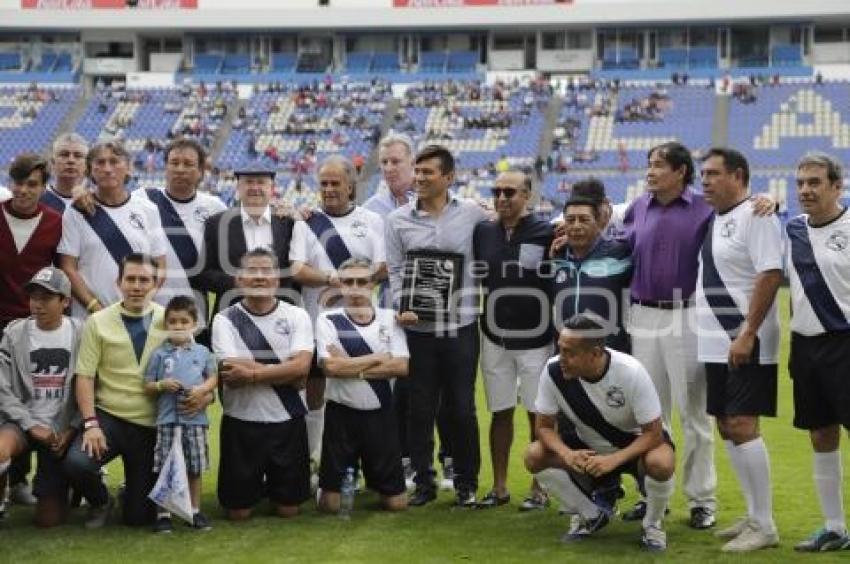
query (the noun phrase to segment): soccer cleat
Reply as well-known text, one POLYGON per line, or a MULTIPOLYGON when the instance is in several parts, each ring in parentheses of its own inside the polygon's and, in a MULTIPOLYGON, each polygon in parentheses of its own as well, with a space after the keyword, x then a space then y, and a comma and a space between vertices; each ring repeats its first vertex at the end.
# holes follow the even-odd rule
POLYGON ((500 497, 495 491, 492 490, 486 494, 478 504, 478 508, 492 508, 508 504, 511 498, 509 491, 503 496, 500 497))
POLYGON ((212 529, 210 522, 206 516, 202 512, 198 512, 193 515, 193 522, 191 526, 194 530, 203 531, 207 531, 212 529))
POLYGON ((475 492, 470 490, 461 489, 456 492, 455 502, 452 507, 464 509, 474 509, 478 507, 475 492))
POLYGON ((437 498, 436 489, 432 486, 417 485, 409 500, 408 505, 414 507, 423 506, 433 501, 437 498))
POLYGON ((546 493, 542 491, 533 491, 523 501, 519 507, 519 511, 525 512, 529 511, 542 510, 548 507, 550 503, 550 499, 546 493))
POLYGON ((738 536, 746 529, 749 522, 749 517, 740 517, 732 524, 715 532, 714 536, 720 539, 731 540, 738 536))
POLYGON ((171 534, 174 528, 172 521, 169 516, 161 516, 156 519, 152 528, 153 532, 157 534, 171 534))
POLYGON ((700 530, 713 527, 716 523, 715 511, 707 507, 699 506, 691 508, 690 512, 689 527, 700 530))
POLYGON ((658 527, 651 525, 647 527, 643 527, 640 542, 642 548, 650 552, 662 552, 666 550, 667 546, 667 540, 665 531, 658 527))
POLYGON ((609 515, 604 511, 600 510, 597 516, 589 519, 579 518, 574 520, 569 531, 562 536, 562 542, 567 543, 579 542, 586 539, 609 524, 610 520, 609 515))
POLYGON ((106 503, 100 506, 90 506, 85 524, 85 528, 90 529, 98 529, 105 526, 115 505, 115 498, 109 497, 106 503))
POLYGON ((29 485, 25 483, 19 483, 9 488, 9 499, 12 504, 15 504, 27 506, 33 506, 37 504, 37 499, 33 494, 29 485))
POLYGON ((736 537, 726 543, 722 548, 722 552, 727 552, 740 553, 775 547, 779 545, 779 538, 776 530, 768 531, 763 530, 758 523, 750 520, 747 523, 743 531, 736 537))
POLYGON ((643 519, 646 513, 647 505, 646 500, 638 500, 630 510, 626 512, 621 516, 624 521, 639 521, 643 519))
POLYGON ((839 533, 822 528, 816 531, 808 538, 794 546, 794 550, 800 552, 821 552, 842 550, 850 548, 850 536, 847 532, 839 533))

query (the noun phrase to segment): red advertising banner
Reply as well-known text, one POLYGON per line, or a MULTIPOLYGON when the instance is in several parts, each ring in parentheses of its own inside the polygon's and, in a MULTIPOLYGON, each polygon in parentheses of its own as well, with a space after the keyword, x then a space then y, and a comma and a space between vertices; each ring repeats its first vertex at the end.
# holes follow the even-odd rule
POLYGON ((394 7, 413 8, 434 8, 457 7, 515 7, 538 6, 568 5, 572 4, 574 0, 393 0, 394 7))
POLYGON ((110 9, 197 9, 199 0, 21 0, 21 9, 73 10, 110 9))

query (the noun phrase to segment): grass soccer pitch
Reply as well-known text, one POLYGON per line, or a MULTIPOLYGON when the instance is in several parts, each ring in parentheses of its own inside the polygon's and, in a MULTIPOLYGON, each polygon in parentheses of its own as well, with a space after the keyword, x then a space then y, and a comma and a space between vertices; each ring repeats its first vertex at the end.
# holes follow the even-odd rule
MULTIPOLYGON (((509 479, 512 501, 509 505, 489 510, 451 510, 452 493, 442 491, 435 503, 398 514, 379 512, 377 498, 369 493, 358 496, 351 521, 318 514, 309 503, 298 518, 285 520, 270 516, 263 505, 258 507, 251 522, 235 524, 224 521, 215 497, 217 457, 217 425, 210 431, 213 469, 204 476, 203 510, 213 519, 213 531, 198 533, 177 524, 174 534, 159 537, 146 529, 135 530, 113 524, 97 532, 83 529, 84 511, 76 511, 68 524, 45 532, 31 526, 32 509, 13 506, 0 527, 0 563, 63 562, 189 562, 200 564, 216 562, 346 562, 544 562, 593 559, 597 562, 665 560, 671 562, 743 561, 744 557, 720 555, 721 542, 708 531, 696 531, 686 527, 687 511, 679 483, 667 521, 668 551, 659 557, 642 553, 638 545, 639 524, 616 520, 595 537, 577 545, 564 545, 558 540, 568 526, 569 517, 559 516, 555 506, 543 512, 521 513, 516 510, 531 481, 522 466, 521 458, 528 434, 526 415, 517 409, 515 437, 509 479)), ((807 434, 792 428, 791 385, 787 374, 788 336, 786 328, 782 345, 778 418, 764 421, 763 431, 771 457, 775 515, 782 542, 780 547, 746 555, 747 562, 850 562, 850 551, 812 555, 795 554, 792 545, 823 524, 812 479, 812 457, 807 434)), ((721 441, 716 439, 716 458, 719 477, 718 526, 725 526, 744 513, 744 503, 721 441)), ((484 495, 492 483, 487 435, 490 419, 484 407, 483 390, 478 380, 478 399, 482 457, 479 495, 484 495)), ((631 478, 623 479, 627 497, 619 503, 621 509, 630 507, 636 496, 631 478)), ((850 475, 850 450, 846 433, 842 439, 845 476, 850 475)), ((121 463, 110 465, 110 484, 115 487, 121 480, 121 463)), ((783 327, 788 325, 788 292, 781 291, 783 327)), ((845 508, 850 494, 845 478, 845 508)), ((214 408, 212 419, 218 421, 218 409, 214 408)), ((676 428, 674 438, 680 442, 682 437, 676 428)))

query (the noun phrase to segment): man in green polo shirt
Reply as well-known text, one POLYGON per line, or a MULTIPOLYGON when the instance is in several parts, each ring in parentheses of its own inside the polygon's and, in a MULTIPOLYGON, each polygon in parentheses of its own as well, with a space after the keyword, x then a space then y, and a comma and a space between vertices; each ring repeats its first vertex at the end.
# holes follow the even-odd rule
POLYGON ((98 528, 106 523, 115 502, 98 474, 99 468, 119 455, 123 459, 126 488, 122 504, 124 524, 136 526, 152 523, 154 515, 153 506, 146 496, 154 484, 153 456, 156 437, 155 426, 155 401, 144 393, 143 371, 150 355, 164 340, 163 307, 149 301, 157 286, 157 265, 149 256, 132 252, 120 264, 118 282, 122 300, 90 316, 84 326, 76 368, 76 396, 83 423, 83 431, 70 447, 64 466, 73 484, 87 499, 92 508, 86 528, 98 528))

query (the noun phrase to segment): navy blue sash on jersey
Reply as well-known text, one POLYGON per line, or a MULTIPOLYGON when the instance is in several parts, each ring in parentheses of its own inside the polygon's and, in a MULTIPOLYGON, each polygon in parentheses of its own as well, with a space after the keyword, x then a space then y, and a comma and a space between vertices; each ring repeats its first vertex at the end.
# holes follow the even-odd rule
POLYGON ((158 207, 162 226, 171 245, 184 270, 189 273, 198 265, 198 252, 194 242, 185 225, 171 201, 163 191, 149 187, 146 191, 147 197, 158 207))
MULTIPOLYGON (((257 362, 264 364, 282 364, 281 360, 277 356, 267 339, 248 314, 235 304, 227 309, 225 315, 237 330, 240 337, 251 352, 257 362), (256 355, 258 351, 262 355, 256 355)), ((270 384, 291 418, 295 418, 305 415, 307 411, 298 391, 291 386, 282 384, 270 384)))
POLYGON ((637 437, 636 435, 622 430, 607 421, 590 399, 578 379, 565 379, 559 362, 554 361, 546 365, 549 375, 573 412, 584 424, 591 428, 606 440, 621 450, 630 445, 637 437))
POLYGON ((329 218, 323 213, 315 211, 306 222, 309 228, 312 230, 319 242, 325 250, 332 264, 337 269, 347 260, 352 257, 351 253, 329 218))
POLYGON ((702 268, 702 284, 706 300, 716 318, 732 340, 736 338, 745 319, 725 284, 719 273, 713 257, 713 228, 716 217, 713 217, 709 223, 707 233, 701 250, 702 268))
MULTIPOLYGON (((339 340, 349 357, 356 357, 368 355, 374 352, 359 332, 356 327, 345 315, 340 314, 328 315, 328 318, 336 328, 339 340)), ((392 404, 392 392, 390 384, 387 379, 381 379, 377 380, 369 379, 364 380, 369 384, 378 398, 381 408, 389 408, 392 404)))
POLYGON ((826 331, 850 331, 850 324, 835 299, 818 265, 810 239, 805 218, 796 218, 787 224, 787 231, 791 246, 791 259, 800 281, 803 290, 814 312, 826 331))
POLYGON ((49 186, 42 195, 41 202, 61 214, 65 212, 66 205, 65 201, 55 193, 49 186))
POLYGON ((102 242, 116 264, 120 264, 123 259, 134 250, 122 232, 109 215, 101 206, 97 205, 95 208, 94 214, 90 215, 84 212, 79 212, 102 242))

